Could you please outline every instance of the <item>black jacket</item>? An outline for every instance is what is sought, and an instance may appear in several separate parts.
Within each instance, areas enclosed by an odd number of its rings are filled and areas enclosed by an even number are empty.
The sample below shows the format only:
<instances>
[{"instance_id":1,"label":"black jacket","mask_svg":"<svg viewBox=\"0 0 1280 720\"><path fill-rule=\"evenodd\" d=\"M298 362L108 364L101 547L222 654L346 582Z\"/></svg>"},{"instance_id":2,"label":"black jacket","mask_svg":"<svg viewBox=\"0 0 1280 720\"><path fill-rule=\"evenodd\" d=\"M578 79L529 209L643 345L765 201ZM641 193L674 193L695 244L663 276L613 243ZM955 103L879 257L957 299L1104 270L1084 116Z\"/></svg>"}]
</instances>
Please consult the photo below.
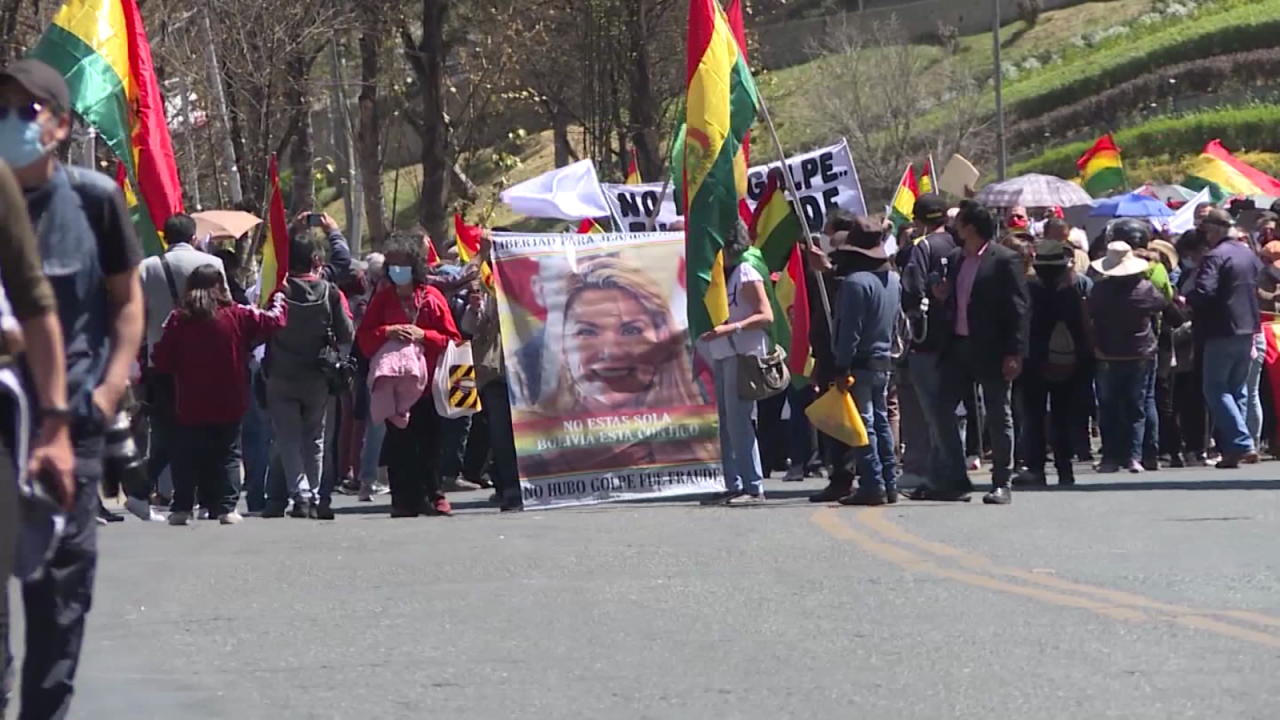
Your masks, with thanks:
<instances>
[{"instance_id":1,"label":"black jacket","mask_svg":"<svg viewBox=\"0 0 1280 720\"><path fill-rule=\"evenodd\" d=\"M1093 360L1090 327L1086 301L1088 290L1087 279L1064 267L1057 275L1046 277L1032 277L1027 280L1031 316L1029 334L1029 349L1026 367L1028 373L1038 373L1042 364L1048 359L1051 339L1058 324L1063 323L1072 337L1076 350L1077 367L1091 366Z\"/></svg>"},{"instance_id":2,"label":"black jacket","mask_svg":"<svg viewBox=\"0 0 1280 720\"><path fill-rule=\"evenodd\" d=\"M934 273L943 276L949 273L950 258L957 248L954 238L945 230L928 235L909 247L898 251L898 262L902 272L902 285L903 289L902 308L910 320L913 334L921 339L911 345L912 352L937 353L946 334L945 314L937 301L930 296L929 276ZM927 297L930 301L930 308L926 318L921 303Z\"/></svg>"},{"instance_id":3,"label":"black jacket","mask_svg":"<svg viewBox=\"0 0 1280 720\"><path fill-rule=\"evenodd\" d=\"M990 242L981 257L973 284L968 307L969 341L978 364L996 372L1008 356L1026 357L1028 353L1029 319L1029 302L1022 258L1017 252ZM944 308L946 319L942 329L940 352L942 363L954 349L956 344L955 326L957 314L958 279L964 258L964 248L957 248L949 257L947 277L949 292Z\"/></svg>"}]
</instances>

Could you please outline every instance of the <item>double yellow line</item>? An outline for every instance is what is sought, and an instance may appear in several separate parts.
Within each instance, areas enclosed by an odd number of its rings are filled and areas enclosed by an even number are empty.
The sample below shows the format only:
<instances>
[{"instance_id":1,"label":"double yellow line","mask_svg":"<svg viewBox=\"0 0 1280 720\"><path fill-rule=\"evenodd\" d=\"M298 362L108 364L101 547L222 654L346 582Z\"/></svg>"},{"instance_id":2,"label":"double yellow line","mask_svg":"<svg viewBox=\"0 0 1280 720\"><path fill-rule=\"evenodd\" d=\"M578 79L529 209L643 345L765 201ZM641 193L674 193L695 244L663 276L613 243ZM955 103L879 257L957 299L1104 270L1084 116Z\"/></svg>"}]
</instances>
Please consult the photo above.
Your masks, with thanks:
<instances>
[{"instance_id":1,"label":"double yellow line","mask_svg":"<svg viewBox=\"0 0 1280 720\"><path fill-rule=\"evenodd\" d=\"M1167 622L1274 648L1280 648L1280 636L1257 628L1280 628L1280 618L1248 611L1206 610L1165 603L1138 594L1061 579L1055 576L996 564L988 558L913 535L892 523L884 509L865 508L852 514L861 530L841 518L849 513L826 508L813 513L812 521L831 536L854 543L871 554L909 571L922 573L980 588L1022 597L1057 606L1086 610L1116 620L1131 622Z\"/></svg>"}]
</instances>

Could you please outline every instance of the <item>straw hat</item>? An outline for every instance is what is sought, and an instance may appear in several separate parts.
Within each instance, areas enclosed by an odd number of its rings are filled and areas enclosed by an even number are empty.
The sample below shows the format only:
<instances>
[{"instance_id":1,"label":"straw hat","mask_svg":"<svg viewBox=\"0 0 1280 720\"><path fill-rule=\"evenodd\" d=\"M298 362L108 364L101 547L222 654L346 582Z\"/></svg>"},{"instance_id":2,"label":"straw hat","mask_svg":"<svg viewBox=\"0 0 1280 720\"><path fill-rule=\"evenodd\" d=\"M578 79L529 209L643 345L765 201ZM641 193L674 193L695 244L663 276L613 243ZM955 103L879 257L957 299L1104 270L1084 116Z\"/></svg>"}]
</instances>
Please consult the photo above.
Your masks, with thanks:
<instances>
[{"instance_id":1,"label":"straw hat","mask_svg":"<svg viewBox=\"0 0 1280 720\"><path fill-rule=\"evenodd\" d=\"M1118 277L1138 275L1146 272L1149 267L1149 262L1134 255L1131 245L1120 241L1115 241L1107 245L1105 257L1092 263L1091 267L1097 272L1108 277Z\"/></svg>"},{"instance_id":2,"label":"straw hat","mask_svg":"<svg viewBox=\"0 0 1280 720\"><path fill-rule=\"evenodd\" d=\"M1164 240L1157 239L1151 241L1148 247L1149 249L1158 253L1162 256L1166 269L1171 270L1178 267L1179 263L1179 255L1174 245Z\"/></svg>"}]
</instances>

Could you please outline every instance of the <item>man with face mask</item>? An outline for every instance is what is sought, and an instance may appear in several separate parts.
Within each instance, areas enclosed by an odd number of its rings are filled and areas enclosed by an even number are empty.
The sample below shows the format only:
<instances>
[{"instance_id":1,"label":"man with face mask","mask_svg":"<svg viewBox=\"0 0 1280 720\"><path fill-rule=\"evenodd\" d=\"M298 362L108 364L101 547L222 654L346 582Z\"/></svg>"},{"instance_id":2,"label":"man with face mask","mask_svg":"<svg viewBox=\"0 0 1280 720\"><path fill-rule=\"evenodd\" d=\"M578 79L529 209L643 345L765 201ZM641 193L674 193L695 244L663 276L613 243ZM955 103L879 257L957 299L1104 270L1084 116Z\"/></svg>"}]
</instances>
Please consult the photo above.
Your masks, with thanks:
<instances>
[{"instance_id":1,"label":"man with face mask","mask_svg":"<svg viewBox=\"0 0 1280 720\"><path fill-rule=\"evenodd\" d=\"M43 572L23 585L27 645L22 676L22 718L62 718L68 712L96 567L98 490L103 470L104 433L128 387L131 367L138 353L144 332L143 298L138 268L143 255L121 191L111 178L88 169L62 166L52 153L70 132L70 92L60 73L38 61L21 59L0 72L0 157L12 167L24 193L40 249L44 272L54 289L66 347L68 406L43 409L44 416L67 418L75 456L75 495L64 530Z\"/></svg>"}]
</instances>

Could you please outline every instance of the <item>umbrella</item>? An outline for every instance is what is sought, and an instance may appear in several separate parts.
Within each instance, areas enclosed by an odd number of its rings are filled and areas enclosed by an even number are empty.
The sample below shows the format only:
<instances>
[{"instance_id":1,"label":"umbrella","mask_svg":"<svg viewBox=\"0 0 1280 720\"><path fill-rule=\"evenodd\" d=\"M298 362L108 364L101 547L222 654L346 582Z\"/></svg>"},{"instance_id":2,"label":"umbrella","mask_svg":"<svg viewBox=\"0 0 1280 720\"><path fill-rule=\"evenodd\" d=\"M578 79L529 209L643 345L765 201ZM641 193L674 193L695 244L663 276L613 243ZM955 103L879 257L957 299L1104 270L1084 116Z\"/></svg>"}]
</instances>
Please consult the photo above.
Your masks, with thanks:
<instances>
[{"instance_id":1,"label":"umbrella","mask_svg":"<svg viewBox=\"0 0 1280 720\"><path fill-rule=\"evenodd\" d=\"M1135 192L1098 201L1090 213L1090 217L1114 217L1158 218L1171 216L1175 213L1161 200Z\"/></svg>"},{"instance_id":2,"label":"umbrella","mask_svg":"<svg viewBox=\"0 0 1280 720\"><path fill-rule=\"evenodd\" d=\"M238 238L251 230L262 222L260 218L247 212L228 210L216 210L196 213L191 216L197 223L196 237L203 237L208 236L214 239L221 238Z\"/></svg>"},{"instance_id":3,"label":"umbrella","mask_svg":"<svg viewBox=\"0 0 1280 720\"><path fill-rule=\"evenodd\" d=\"M1059 206L1068 207L1092 202L1092 198L1079 186L1058 177L1038 174L1028 174L1001 182L989 184L978 195L976 200L989 207L1008 208L1019 206L1033 208Z\"/></svg>"}]
</instances>

